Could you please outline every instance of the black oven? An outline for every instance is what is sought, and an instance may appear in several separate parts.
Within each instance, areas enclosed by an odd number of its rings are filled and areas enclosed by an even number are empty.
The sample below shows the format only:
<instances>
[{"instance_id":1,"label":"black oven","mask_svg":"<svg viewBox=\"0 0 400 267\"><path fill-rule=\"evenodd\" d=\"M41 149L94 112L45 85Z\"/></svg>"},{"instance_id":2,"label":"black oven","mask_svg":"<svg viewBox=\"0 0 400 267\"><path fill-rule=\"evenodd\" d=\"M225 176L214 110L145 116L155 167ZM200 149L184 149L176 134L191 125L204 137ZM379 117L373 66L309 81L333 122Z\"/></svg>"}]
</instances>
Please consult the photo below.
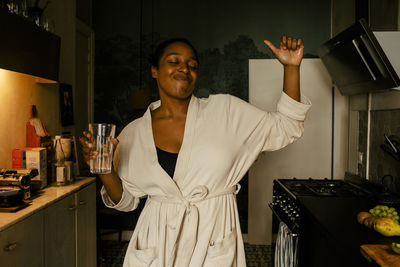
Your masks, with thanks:
<instances>
[{"instance_id":1,"label":"black oven","mask_svg":"<svg viewBox=\"0 0 400 267\"><path fill-rule=\"evenodd\" d=\"M320 179L294 179L276 179L273 183L273 199L269 206L273 213L272 232L275 243L275 250L274 259L276 267L285 267L308 266L309 261L307 258L310 254L304 252L311 247L313 241L310 237L309 226L306 221L308 214L302 204L302 199L309 198L314 198L317 206L319 198L333 198L364 197L370 194L362 188L342 180Z\"/></svg>"}]
</instances>

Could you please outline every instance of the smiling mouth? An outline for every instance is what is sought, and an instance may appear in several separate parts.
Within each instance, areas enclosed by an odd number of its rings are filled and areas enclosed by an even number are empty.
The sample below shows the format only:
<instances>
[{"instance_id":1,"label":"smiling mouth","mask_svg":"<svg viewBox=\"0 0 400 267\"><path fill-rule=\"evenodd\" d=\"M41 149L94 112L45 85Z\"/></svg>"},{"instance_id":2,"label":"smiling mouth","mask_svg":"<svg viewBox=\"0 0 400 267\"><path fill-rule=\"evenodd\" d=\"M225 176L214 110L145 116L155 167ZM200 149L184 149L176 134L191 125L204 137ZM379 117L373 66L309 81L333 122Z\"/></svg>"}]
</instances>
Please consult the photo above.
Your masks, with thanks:
<instances>
[{"instance_id":1,"label":"smiling mouth","mask_svg":"<svg viewBox=\"0 0 400 267\"><path fill-rule=\"evenodd\" d=\"M191 78L189 76L178 74L179 75L175 75L172 77L176 80L185 82L189 83L191 82Z\"/></svg>"}]
</instances>

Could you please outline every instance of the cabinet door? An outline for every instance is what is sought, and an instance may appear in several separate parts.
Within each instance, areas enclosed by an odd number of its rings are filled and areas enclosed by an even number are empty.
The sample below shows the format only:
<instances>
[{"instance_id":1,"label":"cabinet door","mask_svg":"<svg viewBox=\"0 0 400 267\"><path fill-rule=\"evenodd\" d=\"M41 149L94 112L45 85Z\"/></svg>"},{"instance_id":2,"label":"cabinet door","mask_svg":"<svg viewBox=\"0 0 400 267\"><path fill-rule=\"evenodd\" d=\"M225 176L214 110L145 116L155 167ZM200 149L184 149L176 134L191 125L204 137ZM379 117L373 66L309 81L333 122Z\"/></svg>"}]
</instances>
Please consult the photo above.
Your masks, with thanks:
<instances>
[{"instance_id":1,"label":"cabinet door","mask_svg":"<svg viewBox=\"0 0 400 267\"><path fill-rule=\"evenodd\" d=\"M50 267L68 267L75 266L75 212L76 208L75 201L75 194L73 194L51 205L44 210L44 226L45 248L45 266Z\"/></svg>"},{"instance_id":2,"label":"cabinet door","mask_svg":"<svg viewBox=\"0 0 400 267\"><path fill-rule=\"evenodd\" d=\"M43 212L38 212L31 216L5 230L0 233L0 265L3 267L26 266L39 267L44 266L43 253Z\"/></svg>"},{"instance_id":3,"label":"cabinet door","mask_svg":"<svg viewBox=\"0 0 400 267\"><path fill-rule=\"evenodd\" d=\"M96 198L96 184L92 182L92 184L84 188L77 193L77 261L77 267L92 267L96 266Z\"/></svg>"}]
</instances>

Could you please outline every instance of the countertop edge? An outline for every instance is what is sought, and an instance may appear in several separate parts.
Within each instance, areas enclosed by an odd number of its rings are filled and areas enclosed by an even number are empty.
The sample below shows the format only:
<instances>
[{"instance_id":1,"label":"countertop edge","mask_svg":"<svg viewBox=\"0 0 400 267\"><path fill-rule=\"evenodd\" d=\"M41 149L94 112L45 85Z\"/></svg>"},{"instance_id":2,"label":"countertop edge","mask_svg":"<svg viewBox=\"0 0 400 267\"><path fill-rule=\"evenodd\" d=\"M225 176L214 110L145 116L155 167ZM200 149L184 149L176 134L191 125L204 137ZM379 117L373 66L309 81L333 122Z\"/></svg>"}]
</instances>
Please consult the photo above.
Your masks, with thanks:
<instances>
[{"instance_id":1,"label":"countertop edge","mask_svg":"<svg viewBox=\"0 0 400 267\"><path fill-rule=\"evenodd\" d=\"M32 204L29 206L20 210L16 212L1 212L0 219L0 231L3 231L12 226L16 224L34 214L44 209L54 203L74 193L87 186L88 186L96 181L96 177L79 177L77 181L70 185L58 187L54 186L50 186L43 189L41 194L38 196L33 198Z\"/></svg>"}]
</instances>

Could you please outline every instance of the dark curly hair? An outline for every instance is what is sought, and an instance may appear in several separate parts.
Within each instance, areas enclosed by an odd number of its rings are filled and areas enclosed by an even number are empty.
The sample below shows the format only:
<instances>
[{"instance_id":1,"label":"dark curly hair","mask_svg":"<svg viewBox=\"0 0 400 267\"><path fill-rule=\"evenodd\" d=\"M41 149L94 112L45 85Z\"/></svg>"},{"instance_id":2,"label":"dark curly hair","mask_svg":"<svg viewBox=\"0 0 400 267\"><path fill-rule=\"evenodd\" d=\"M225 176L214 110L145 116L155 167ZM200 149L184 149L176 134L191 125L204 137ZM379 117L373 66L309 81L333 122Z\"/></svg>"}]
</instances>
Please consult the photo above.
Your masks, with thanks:
<instances>
[{"instance_id":1,"label":"dark curly hair","mask_svg":"<svg viewBox=\"0 0 400 267\"><path fill-rule=\"evenodd\" d=\"M157 68L159 67L159 61L166 48L171 44L177 42L181 42L187 44L193 51L195 55L195 59L199 62L198 54L196 49L194 47L187 39L183 38L172 38L167 40L166 40L157 45L157 46L153 52L148 58L149 63L153 66Z\"/></svg>"}]
</instances>

